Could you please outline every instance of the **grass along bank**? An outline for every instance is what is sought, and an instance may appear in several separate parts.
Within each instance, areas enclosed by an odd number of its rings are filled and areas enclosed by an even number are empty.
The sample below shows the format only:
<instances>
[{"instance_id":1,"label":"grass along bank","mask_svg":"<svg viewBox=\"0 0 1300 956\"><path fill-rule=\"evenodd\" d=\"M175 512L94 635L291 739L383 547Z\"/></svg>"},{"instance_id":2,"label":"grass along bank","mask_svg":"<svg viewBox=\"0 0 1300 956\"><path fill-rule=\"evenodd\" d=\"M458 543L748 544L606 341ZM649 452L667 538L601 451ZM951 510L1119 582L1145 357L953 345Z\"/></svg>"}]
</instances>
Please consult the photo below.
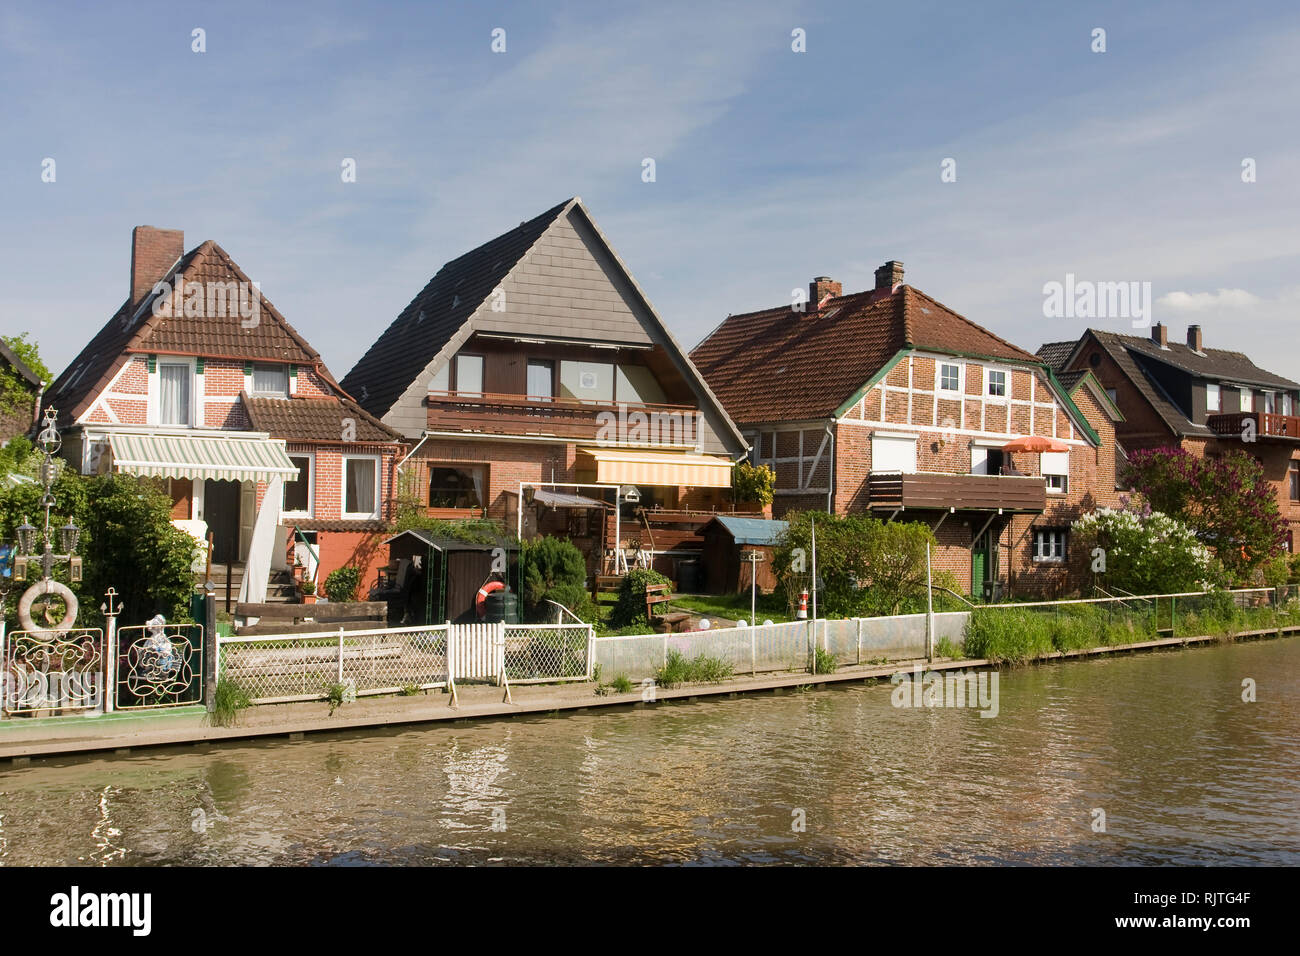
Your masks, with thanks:
<instances>
[{"instance_id":1,"label":"grass along bank","mask_svg":"<svg viewBox=\"0 0 1300 956\"><path fill-rule=\"evenodd\" d=\"M970 615L963 652L965 657L986 659L996 663L1020 664L1055 653L1113 647L1170 637L1214 637L1229 639L1240 633L1300 625L1300 611L1294 606L1238 607L1231 593L1221 592L1185 598L1169 598L1138 602L1088 603L1041 606L1000 605L976 608Z\"/></svg>"}]
</instances>

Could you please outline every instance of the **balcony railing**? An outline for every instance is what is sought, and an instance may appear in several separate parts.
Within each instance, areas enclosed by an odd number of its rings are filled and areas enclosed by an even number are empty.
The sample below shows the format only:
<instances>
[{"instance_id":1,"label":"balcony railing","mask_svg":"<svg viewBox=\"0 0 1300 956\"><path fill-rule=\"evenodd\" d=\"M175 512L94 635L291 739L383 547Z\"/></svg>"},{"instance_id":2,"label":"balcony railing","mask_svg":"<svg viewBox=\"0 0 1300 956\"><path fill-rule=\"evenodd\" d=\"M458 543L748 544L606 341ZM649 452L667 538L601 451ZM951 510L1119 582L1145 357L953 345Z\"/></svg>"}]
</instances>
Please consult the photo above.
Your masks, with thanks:
<instances>
[{"instance_id":1,"label":"balcony railing","mask_svg":"<svg viewBox=\"0 0 1300 956\"><path fill-rule=\"evenodd\" d=\"M429 430L478 432L506 435L541 435L590 441L600 439L648 445L695 445L699 441L696 409L690 406L640 403L590 402L568 399L493 393L463 393L430 391L427 397ZM611 435L607 427L611 423L617 426Z\"/></svg>"},{"instance_id":2,"label":"balcony railing","mask_svg":"<svg viewBox=\"0 0 1300 956\"><path fill-rule=\"evenodd\" d=\"M1013 476L928 473L872 472L868 478L868 494L870 507L881 510L916 509L1002 511L1026 513L1042 513L1046 508L1046 483L1044 478L1036 476Z\"/></svg>"},{"instance_id":3,"label":"balcony railing","mask_svg":"<svg viewBox=\"0 0 1300 956\"><path fill-rule=\"evenodd\" d=\"M1206 420L1207 427L1218 436L1243 440L1253 432L1254 439L1263 440L1300 441L1300 417L1261 412L1241 412L1237 413L1209 415ZM1245 426L1246 421L1253 422L1252 426Z\"/></svg>"}]
</instances>

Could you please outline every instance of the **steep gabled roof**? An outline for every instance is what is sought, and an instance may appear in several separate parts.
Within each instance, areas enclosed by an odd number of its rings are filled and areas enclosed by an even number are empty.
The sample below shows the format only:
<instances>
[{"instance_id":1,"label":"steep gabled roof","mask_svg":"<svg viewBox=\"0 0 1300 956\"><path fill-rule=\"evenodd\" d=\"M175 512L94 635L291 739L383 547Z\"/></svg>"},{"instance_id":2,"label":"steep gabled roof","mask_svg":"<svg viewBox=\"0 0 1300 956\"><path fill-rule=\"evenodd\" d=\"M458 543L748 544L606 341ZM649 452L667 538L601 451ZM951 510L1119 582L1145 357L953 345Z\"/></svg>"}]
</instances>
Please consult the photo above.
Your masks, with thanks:
<instances>
[{"instance_id":1,"label":"steep gabled roof","mask_svg":"<svg viewBox=\"0 0 1300 956\"><path fill-rule=\"evenodd\" d=\"M43 404L58 408L61 425L81 416L101 391L105 389L133 353L177 354L248 361L270 361L313 366L332 386L336 384L318 354L259 291L257 319L240 317L237 297L224 316L185 315L184 296L174 292L170 315L154 315L154 302L162 296L151 291L140 303L125 302L49 387ZM209 239L183 256L162 280L175 290L179 281L204 283L205 290L210 283L253 283L221 247Z\"/></svg>"},{"instance_id":2,"label":"steep gabled roof","mask_svg":"<svg viewBox=\"0 0 1300 956\"><path fill-rule=\"evenodd\" d=\"M1068 340L1070 341L1047 343L1041 346L1036 353L1041 360L1060 375L1078 343L1078 340Z\"/></svg>"},{"instance_id":3,"label":"steep gabled roof","mask_svg":"<svg viewBox=\"0 0 1300 956\"><path fill-rule=\"evenodd\" d=\"M810 305L807 313L795 313L789 305L757 312L730 316L690 354L731 416L739 422L799 421L830 417L901 350L911 348L972 357L1041 365L1040 359L983 328L909 285L901 285L895 290L872 290L831 299L819 310Z\"/></svg>"},{"instance_id":4,"label":"steep gabled roof","mask_svg":"<svg viewBox=\"0 0 1300 956\"><path fill-rule=\"evenodd\" d=\"M351 400L337 397L311 397L271 398L242 396L254 430L267 432L271 437L295 441L337 443L342 441L345 428L354 431L354 436L348 441L380 443L404 442L404 436L384 424Z\"/></svg>"},{"instance_id":5,"label":"steep gabled roof","mask_svg":"<svg viewBox=\"0 0 1300 956\"><path fill-rule=\"evenodd\" d=\"M1181 342L1169 342L1167 348L1163 348L1148 337L1094 331L1099 340L1106 342L1117 342L1127 349L1139 355L1185 371L1196 377L1219 380L1267 388L1300 389L1300 384L1260 368L1244 353L1228 350L1205 348L1199 353Z\"/></svg>"},{"instance_id":6,"label":"steep gabled roof","mask_svg":"<svg viewBox=\"0 0 1300 956\"><path fill-rule=\"evenodd\" d=\"M373 414L383 418L405 390L502 281L554 221L576 200L569 199L444 265L387 328L343 379L342 386Z\"/></svg>"}]
</instances>

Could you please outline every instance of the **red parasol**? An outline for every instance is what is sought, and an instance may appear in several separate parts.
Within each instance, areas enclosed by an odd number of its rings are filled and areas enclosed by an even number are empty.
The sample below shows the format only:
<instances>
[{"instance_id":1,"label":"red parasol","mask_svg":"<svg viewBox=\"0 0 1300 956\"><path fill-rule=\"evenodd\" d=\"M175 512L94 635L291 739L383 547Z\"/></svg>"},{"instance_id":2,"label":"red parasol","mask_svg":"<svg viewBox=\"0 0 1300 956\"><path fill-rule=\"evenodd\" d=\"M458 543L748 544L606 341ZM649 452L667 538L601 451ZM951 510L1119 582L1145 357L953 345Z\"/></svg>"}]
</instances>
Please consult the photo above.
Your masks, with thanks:
<instances>
[{"instance_id":1,"label":"red parasol","mask_svg":"<svg viewBox=\"0 0 1300 956\"><path fill-rule=\"evenodd\" d=\"M1069 452L1069 446L1058 440L1041 436L1025 436L1011 441L1002 446L1002 451L1010 453L1032 453Z\"/></svg>"}]
</instances>

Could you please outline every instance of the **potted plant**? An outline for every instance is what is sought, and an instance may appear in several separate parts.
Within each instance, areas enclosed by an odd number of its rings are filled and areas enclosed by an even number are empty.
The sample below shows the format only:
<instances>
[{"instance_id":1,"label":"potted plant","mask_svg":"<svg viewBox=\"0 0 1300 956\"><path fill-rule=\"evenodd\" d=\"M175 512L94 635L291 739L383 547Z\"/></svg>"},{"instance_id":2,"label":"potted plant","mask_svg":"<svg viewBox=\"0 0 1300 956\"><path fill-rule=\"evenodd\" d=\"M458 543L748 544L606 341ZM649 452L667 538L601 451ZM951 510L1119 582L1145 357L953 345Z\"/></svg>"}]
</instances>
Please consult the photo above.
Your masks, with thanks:
<instances>
[{"instance_id":1,"label":"potted plant","mask_svg":"<svg viewBox=\"0 0 1300 956\"><path fill-rule=\"evenodd\" d=\"M754 465L747 461L743 461L734 465L732 477L735 506L737 511L760 512L764 518L771 519L775 488L775 474L772 468L766 465Z\"/></svg>"},{"instance_id":2,"label":"potted plant","mask_svg":"<svg viewBox=\"0 0 1300 956\"><path fill-rule=\"evenodd\" d=\"M304 578L299 585L303 598L303 603L308 604L312 604L316 603L316 582L310 578Z\"/></svg>"},{"instance_id":3,"label":"potted plant","mask_svg":"<svg viewBox=\"0 0 1300 956\"><path fill-rule=\"evenodd\" d=\"M293 569L293 575L295 583L301 583L304 575L304 568L301 556L295 554Z\"/></svg>"}]
</instances>

